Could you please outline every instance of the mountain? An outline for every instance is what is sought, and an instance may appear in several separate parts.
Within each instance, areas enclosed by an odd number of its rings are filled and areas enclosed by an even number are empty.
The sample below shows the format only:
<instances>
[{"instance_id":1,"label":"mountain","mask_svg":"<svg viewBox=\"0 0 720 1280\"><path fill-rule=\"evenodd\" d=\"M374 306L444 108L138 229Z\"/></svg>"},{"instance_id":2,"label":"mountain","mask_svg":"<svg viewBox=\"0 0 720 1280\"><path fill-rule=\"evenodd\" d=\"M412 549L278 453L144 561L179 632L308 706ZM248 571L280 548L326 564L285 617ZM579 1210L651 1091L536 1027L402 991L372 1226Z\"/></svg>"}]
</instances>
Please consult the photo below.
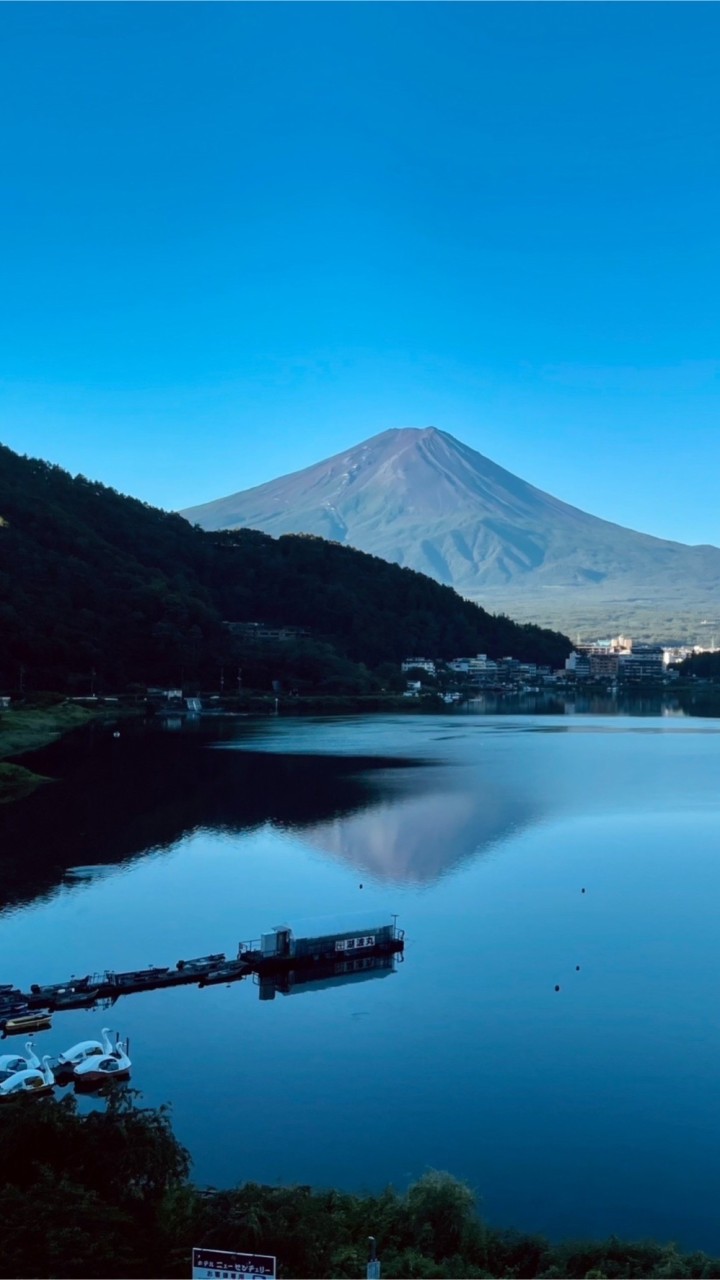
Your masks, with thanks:
<instances>
[{"instance_id":1,"label":"mountain","mask_svg":"<svg viewBox=\"0 0 720 1280\"><path fill-rule=\"evenodd\" d=\"M566 636L492 615L427 577L355 550L314 538L288 535L279 539L248 529L225 533L205 533L176 514L167 513L39 460L21 457L0 444L0 694L26 689L85 693L145 684L217 686L223 677L232 691L241 667L243 687L268 690L276 677L301 690L372 693L394 674L375 670L415 653L447 657L480 652L560 665L571 648ZM227 627L227 623L257 622L295 629L284 641L258 640L252 629Z\"/></svg>"},{"instance_id":2,"label":"mountain","mask_svg":"<svg viewBox=\"0 0 720 1280\"><path fill-rule=\"evenodd\" d=\"M439 429L392 429L318 464L270 482L180 513L206 530L248 527L274 534L306 532L344 543L430 576L492 610L566 629L617 630L669 639L695 633L699 625L717 618L717 593L720 582L720 549L710 546L692 547L633 531L583 512L536 488Z\"/></svg>"}]
</instances>

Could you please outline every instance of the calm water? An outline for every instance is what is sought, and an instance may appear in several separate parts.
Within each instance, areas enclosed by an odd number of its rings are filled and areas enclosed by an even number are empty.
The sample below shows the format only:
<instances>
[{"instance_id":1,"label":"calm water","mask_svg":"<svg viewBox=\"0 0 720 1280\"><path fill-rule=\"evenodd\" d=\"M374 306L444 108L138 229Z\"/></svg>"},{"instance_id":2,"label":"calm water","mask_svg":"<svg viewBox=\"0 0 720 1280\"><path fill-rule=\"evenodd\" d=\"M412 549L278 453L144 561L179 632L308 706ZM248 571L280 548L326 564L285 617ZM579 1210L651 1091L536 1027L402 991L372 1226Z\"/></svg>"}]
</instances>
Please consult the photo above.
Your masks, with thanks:
<instances>
[{"instance_id":1,"label":"calm water","mask_svg":"<svg viewBox=\"0 0 720 1280\"><path fill-rule=\"evenodd\" d=\"M407 938L405 961L392 974L261 1001L252 981L202 990L191 987L123 998L111 1011L56 1014L53 1030L36 1038L41 1052L57 1052L107 1023L132 1037L133 1081L148 1103L172 1102L176 1133L192 1152L196 1180L221 1186L245 1179L366 1189L405 1185L429 1167L446 1168L474 1185L491 1222L550 1234L652 1236L720 1253L720 1011L718 1006L720 866L720 721L667 716L453 716L203 722L189 730L98 729L35 756L30 763L60 780L2 815L0 979L23 984L106 968L132 968L225 949L285 921L299 934L384 922L396 911ZM77 864L99 864L91 880L72 884L63 873Z\"/></svg>"}]
</instances>

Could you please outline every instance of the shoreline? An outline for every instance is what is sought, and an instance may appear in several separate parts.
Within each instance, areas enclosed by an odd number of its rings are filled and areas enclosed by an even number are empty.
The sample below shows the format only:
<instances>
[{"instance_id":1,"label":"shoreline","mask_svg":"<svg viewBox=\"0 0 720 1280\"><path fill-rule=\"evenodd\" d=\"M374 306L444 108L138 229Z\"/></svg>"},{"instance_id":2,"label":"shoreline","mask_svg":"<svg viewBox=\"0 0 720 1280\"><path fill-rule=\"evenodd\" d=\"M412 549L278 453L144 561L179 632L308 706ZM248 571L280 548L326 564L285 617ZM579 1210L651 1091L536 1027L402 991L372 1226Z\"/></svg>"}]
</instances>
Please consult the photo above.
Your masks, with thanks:
<instances>
[{"instance_id":1,"label":"shoreline","mask_svg":"<svg viewBox=\"0 0 720 1280\"><path fill-rule=\"evenodd\" d=\"M65 734L88 723L98 715L97 711L59 702L56 706L9 709L0 713L0 761L19 756L48 745Z\"/></svg>"},{"instance_id":2,"label":"shoreline","mask_svg":"<svg viewBox=\"0 0 720 1280\"><path fill-rule=\"evenodd\" d=\"M109 708L93 709L62 702L46 707L22 707L0 711L0 806L23 799L45 783L52 782L52 778L38 774L17 762L17 758L47 746L69 733L109 714ZM112 715L126 716L135 712L127 708L113 708Z\"/></svg>"}]
</instances>

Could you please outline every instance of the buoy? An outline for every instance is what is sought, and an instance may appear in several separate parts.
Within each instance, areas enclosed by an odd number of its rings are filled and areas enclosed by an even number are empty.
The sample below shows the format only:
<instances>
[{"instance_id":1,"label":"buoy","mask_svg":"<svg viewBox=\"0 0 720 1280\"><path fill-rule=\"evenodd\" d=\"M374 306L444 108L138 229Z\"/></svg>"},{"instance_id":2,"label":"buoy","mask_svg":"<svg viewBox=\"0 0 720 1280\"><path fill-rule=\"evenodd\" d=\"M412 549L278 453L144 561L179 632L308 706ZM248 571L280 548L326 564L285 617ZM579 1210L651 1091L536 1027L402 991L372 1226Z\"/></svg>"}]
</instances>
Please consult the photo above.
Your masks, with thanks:
<instances>
[{"instance_id":1,"label":"buoy","mask_svg":"<svg viewBox=\"0 0 720 1280\"><path fill-rule=\"evenodd\" d=\"M580 966L578 965L576 965L576 971L578 971L580 970Z\"/></svg>"},{"instance_id":2,"label":"buoy","mask_svg":"<svg viewBox=\"0 0 720 1280\"><path fill-rule=\"evenodd\" d=\"M359 886L360 890L361 889L363 888L363 884L361 883Z\"/></svg>"},{"instance_id":3,"label":"buoy","mask_svg":"<svg viewBox=\"0 0 720 1280\"><path fill-rule=\"evenodd\" d=\"M582 888L581 891L582 894L585 894L586 890L585 888Z\"/></svg>"},{"instance_id":4,"label":"buoy","mask_svg":"<svg viewBox=\"0 0 720 1280\"><path fill-rule=\"evenodd\" d=\"M560 987L559 985L555 985L555 991L558 992L560 991Z\"/></svg>"}]
</instances>

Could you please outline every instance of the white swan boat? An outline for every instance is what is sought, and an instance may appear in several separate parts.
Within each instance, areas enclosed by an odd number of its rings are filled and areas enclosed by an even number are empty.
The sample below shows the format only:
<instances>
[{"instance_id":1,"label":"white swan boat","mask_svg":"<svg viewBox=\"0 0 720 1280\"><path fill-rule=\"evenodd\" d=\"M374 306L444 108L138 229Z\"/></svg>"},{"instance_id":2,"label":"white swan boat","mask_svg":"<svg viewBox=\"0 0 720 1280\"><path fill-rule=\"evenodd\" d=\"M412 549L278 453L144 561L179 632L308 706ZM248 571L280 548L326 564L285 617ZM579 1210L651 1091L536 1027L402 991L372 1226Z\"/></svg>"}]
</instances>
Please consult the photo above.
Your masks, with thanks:
<instances>
[{"instance_id":1,"label":"white swan boat","mask_svg":"<svg viewBox=\"0 0 720 1280\"><path fill-rule=\"evenodd\" d=\"M52 1070L49 1065L50 1057L46 1054L42 1060L41 1069L29 1068L16 1072L0 1083L0 1100L23 1095L30 1096L40 1096L51 1093L55 1085L55 1078Z\"/></svg>"},{"instance_id":2,"label":"white swan boat","mask_svg":"<svg viewBox=\"0 0 720 1280\"><path fill-rule=\"evenodd\" d=\"M77 1085L96 1085L108 1080L126 1079L130 1076L131 1061L128 1055L129 1041L121 1042L119 1037L117 1032L115 1045L111 1047L105 1036L109 1050L100 1056L94 1055L89 1055L73 1070L73 1076Z\"/></svg>"},{"instance_id":3,"label":"white swan boat","mask_svg":"<svg viewBox=\"0 0 720 1280\"><path fill-rule=\"evenodd\" d=\"M20 1055L0 1055L0 1084L11 1076L21 1071L31 1069L40 1069L41 1064L33 1049L33 1041L28 1041L25 1046L28 1057L24 1057Z\"/></svg>"},{"instance_id":4,"label":"white swan boat","mask_svg":"<svg viewBox=\"0 0 720 1280\"><path fill-rule=\"evenodd\" d=\"M55 1064L56 1075L71 1076L76 1068L89 1059L113 1053L113 1047L109 1039L110 1028L103 1028L101 1033L103 1038L102 1042L95 1040L87 1040L77 1043L59 1055Z\"/></svg>"}]
</instances>

